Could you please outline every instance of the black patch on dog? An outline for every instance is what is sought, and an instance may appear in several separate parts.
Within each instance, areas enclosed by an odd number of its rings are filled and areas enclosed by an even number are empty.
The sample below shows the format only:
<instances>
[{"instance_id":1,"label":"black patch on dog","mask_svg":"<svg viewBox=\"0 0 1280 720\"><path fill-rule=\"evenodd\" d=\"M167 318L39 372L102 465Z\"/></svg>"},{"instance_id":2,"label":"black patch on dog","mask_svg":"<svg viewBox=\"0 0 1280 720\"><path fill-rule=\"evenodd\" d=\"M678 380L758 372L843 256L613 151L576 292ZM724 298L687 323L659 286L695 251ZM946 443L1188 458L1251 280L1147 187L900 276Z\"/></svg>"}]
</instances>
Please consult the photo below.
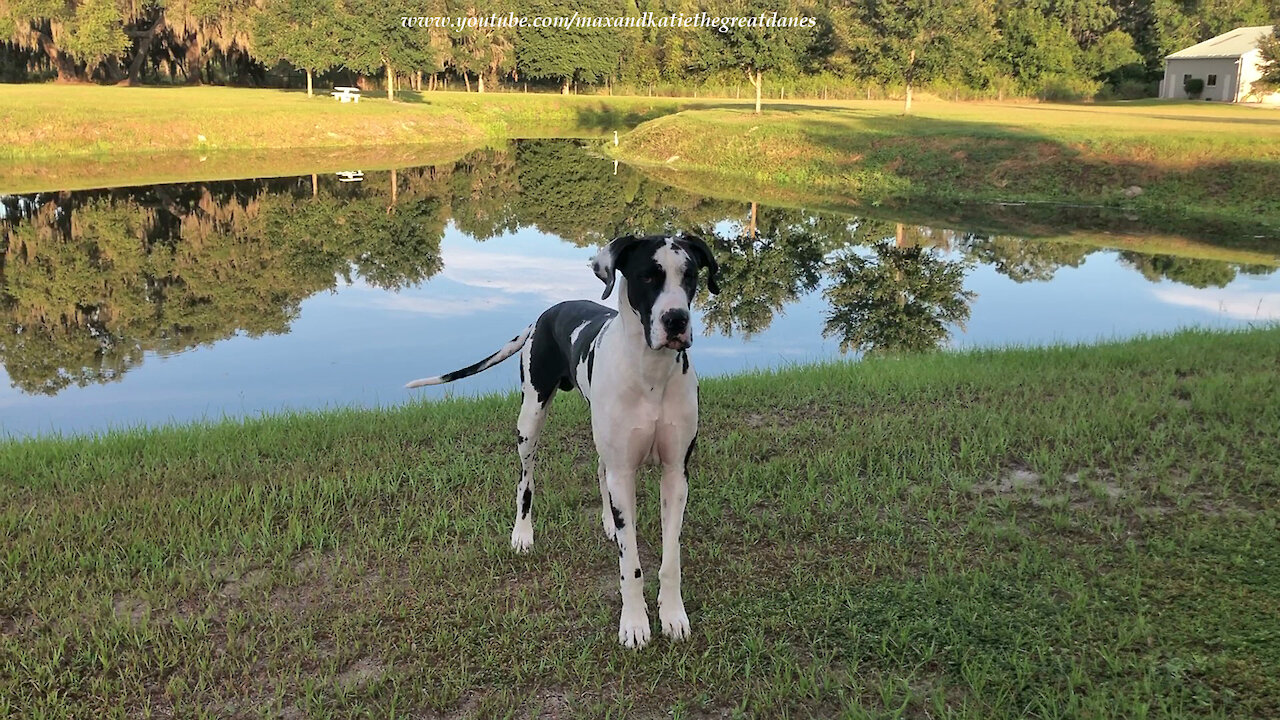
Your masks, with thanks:
<instances>
[{"instance_id":1,"label":"black patch on dog","mask_svg":"<svg viewBox=\"0 0 1280 720\"><path fill-rule=\"evenodd\" d=\"M636 568L635 572L634 573L634 577L637 579L641 578L642 573L640 568Z\"/></svg>"},{"instance_id":2,"label":"black patch on dog","mask_svg":"<svg viewBox=\"0 0 1280 720\"><path fill-rule=\"evenodd\" d=\"M523 493L522 502L521 518L527 518L531 507L532 497L532 491L527 486Z\"/></svg>"},{"instance_id":3,"label":"black patch on dog","mask_svg":"<svg viewBox=\"0 0 1280 720\"><path fill-rule=\"evenodd\" d=\"M678 354L680 360L682 364L682 374L687 374L689 369L689 361L688 356L686 351L682 350Z\"/></svg>"},{"instance_id":4,"label":"black patch on dog","mask_svg":"<svg viewBox=\"0 0 1280 720\"><path fill-rule=\"evenodd\" d=\"M653 321L652 312L654 304L664 288L666 281L666 270L656 259L655 254L666 245L667 238L663 236L648 236L638 239L627 247L620 257L615 260L615 267L627 281L626 293L628 302L640 319L646 341L650 336L650 329ZM694 267L691 261L688 266Z\"/></svg>"},{"instance_id":5,"label":"black patch on dog","mask_svg":"<svg viewBox=\"0 0 1280 720\"><path fill-rule=\"evenodd\" d=\"M595 349L593 344L587 355L587 379L590 384L593 380L593 370L595 354Z\"/></svg>"},{"instance_id":6,"label":"black patch on dog","mask_svg":"<svg viewBox=\"0 0 1280 720\"><path fill-rule=\"evenodd\" d=\"M576 387L575 374L577 366L585 359L592 343L608 319L616 315L614 310L590 301L571 301L558 304L548 309L538 318L531 342L529 379L540 403L544 408L557 390L570 390ZM571 343L571 335L585 323L575 342Z\"/></svg>"},{"instance_id":7,"label":"black patch on dog","mask_svg":"<svg viewBox=\"0 0 1280 720\"><path fill-rule=\"evenodd\" d=\"M688 470L690 459L695 449L697 438L696 432L690 443L685 455L684 463L685 475L688 476Z\"/></svg>"},{"instance_id":8,"label":"black patch on dog","mask_svg":"<svg viewBox=\"0 0 1280 720\"><path fill-rule=\"evenodd\" d=\"M701 237L688 233L682 233L676 239L676 246L685 250L698 266L708 268L707 285L710 292L717 295L720 290L718 284L718 265L710 248ZM686 286L690 293L691 299L696 292L696 278L697 268L694 269L695 278L692 286Z\"/></svg>"},{"instance_id":9,"label":"black patch on dog","mask_svg":"<svg viewBox=\"0 0 1280 720\"><path fill-rule=\"evenodd\" d=\"M527 437L522 435L522 433L518 430L516 430L518 444L523 444L528 441Z\"/></svg>"},{"instance_id":10,"label":"black patch on dog","mask_svg":"<svg viewBox=\"0 0 1280 720\"><path fill-rule=\"evenodd\" d=\"M621 530L625 527L625 523L618 508L611 503L610 506L616 530Z\"/></svg>"}]
</instances>

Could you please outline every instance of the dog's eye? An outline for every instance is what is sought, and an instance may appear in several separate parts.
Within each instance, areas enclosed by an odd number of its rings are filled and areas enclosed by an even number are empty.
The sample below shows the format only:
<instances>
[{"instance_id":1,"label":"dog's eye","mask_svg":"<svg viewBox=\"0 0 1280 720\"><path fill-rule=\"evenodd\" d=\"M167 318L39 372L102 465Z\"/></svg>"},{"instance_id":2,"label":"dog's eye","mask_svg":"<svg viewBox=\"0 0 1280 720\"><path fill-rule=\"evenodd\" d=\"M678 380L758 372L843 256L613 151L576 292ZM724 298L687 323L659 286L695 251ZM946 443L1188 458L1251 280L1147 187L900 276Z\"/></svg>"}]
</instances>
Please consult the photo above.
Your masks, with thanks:
<instances>
[{"instance_id":1,"label":"dog's eye","mask_svg":"<svg viewBox=\"0 0 1280 720\"><path fill-rule=\"evenodd\" d=\"M651 284L659 282L663 279L663 274L655 272L654 273L650 273L644 276L644 282Z\"/></svg>"}]
</instances>

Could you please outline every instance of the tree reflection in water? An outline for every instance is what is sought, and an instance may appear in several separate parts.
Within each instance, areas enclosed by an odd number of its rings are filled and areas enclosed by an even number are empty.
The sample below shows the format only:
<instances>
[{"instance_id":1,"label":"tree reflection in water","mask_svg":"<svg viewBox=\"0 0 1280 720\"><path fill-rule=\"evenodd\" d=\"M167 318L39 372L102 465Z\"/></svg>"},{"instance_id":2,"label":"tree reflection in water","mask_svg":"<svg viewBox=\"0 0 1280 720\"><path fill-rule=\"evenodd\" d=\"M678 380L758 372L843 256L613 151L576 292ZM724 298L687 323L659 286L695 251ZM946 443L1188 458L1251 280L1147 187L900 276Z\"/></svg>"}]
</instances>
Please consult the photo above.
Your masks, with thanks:
<instances>
[{"instance_id":1,"label":"tree reflection in water","mask_svg":"<svg viewBox=\"0 0 1280 720\"><path fill-rule=\"evenodd\" d=\"M968 318L974 293L963 289L967 263L943 259L934 250L919 245L900 247L885 240L872 245L870 255L851 249L841 250L830 264L831 285L823 292L830 305L824 325L824 336L839 337L842 351L885 352L920 352L936 349L948 339L951 325L962 325Z\"/></svg>"},{"instance_id":2,"label":"tree reflection in water","mask_svg":"<svg viewBox=\"0 0 1280 720\"><path fill-rule=\"evenodd\" d=\"M825 285L827 336L839 337L843 350L914 351L932 349L946 341L948 328L967 320L972 294L962 288L966 269L980 262L1018 282L1048 280L1061 267L1077 267L1099 248L1078 243L1029 241L1004 236L964 234L849 215L770 207L692 194L598 159L572 141L523 141L505 149L476 151L452 165L366 173L362 183L340 183L332 176L216 182L0 197L0 360L16 387L30 393L54 394L69 386L116 381L151 353L174 353L241 334L252 336L287 332L304 299L357 276L371 285L394 290L424 283L441 270L440 241L448 224L480 242L530 226L586 248L627 232L697 231L717 248L723 293L701 298L707 330L745 337L764 331L787 306ZM1275 268L1123 251L1120 260L1152 280L1168 280L1197 287L1223 287L1240 273L1267 274Z\"/></svg>"}]
</instances>

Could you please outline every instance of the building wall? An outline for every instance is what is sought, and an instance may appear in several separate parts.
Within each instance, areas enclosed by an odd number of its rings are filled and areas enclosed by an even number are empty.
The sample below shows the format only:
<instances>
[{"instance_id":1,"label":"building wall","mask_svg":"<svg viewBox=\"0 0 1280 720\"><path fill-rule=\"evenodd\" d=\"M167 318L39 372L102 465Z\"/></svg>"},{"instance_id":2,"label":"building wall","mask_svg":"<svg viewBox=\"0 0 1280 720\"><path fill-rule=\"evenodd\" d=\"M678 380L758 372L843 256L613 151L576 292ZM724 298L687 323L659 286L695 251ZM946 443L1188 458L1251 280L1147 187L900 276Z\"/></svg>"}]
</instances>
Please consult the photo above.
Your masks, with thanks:
<instances>
[{"instance_id":1,"label":"building wall","mask_svg":"<svg viewBox=\"0 0 1280 720\"><path fill-rule=\"evenodd\" d=\"M1238 96L1241 101L1252 102L1261 102L1267 104L1280 104L1280 92L1265 93L1260 91L1256 93L1252 88L1252 83L1261 77L1261 50L1255 50L1242 57L1241 76L1241 90Z\"/></svg>"},{"instance_id":2,"label":"building wall","mask_svg":"<svg viewBox=\"0 0 1280 720\"><path fill-rule=\"evenodd\" d=\"M1235 102L1239 96L1237 84L1242 73L1238 71L1242 58L1188 58L1186 59L1167 59L1164 79L1161 84L1160 97L1165 98L1188 99L1183 86L1186 75L1204 80L1206 83L1200 99L1222 102ZM1210 76L1214 76L1215 83L1210 85Z\"/></svg>"}]
</instances>

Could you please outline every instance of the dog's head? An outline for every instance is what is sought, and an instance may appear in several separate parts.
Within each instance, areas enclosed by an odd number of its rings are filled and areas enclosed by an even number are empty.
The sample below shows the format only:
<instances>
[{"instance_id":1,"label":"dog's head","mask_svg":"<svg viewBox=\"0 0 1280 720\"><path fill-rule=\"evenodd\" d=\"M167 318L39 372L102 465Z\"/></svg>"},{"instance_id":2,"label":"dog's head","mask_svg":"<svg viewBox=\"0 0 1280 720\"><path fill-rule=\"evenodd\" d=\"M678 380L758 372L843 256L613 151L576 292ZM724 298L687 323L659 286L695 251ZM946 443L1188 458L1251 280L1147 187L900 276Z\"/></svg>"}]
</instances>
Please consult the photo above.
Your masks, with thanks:
<instances>
[{"instance_id":1,"label":"dog's head","mask_svg":"<svg viewBox=\"0 0 1280 720\"><path fill-rule=\"evenodd\" d=\"M614 287L617 272L624 278L622 300L639 317L649 348L684 350L692 344L690 321L690 305L697 289L698 275L700 268L708 268L707 285L712 294L720 292L717 281L718 266L706 242L695 235L683 233L673 236L625 236L614 239L597 254L592 264L594 272L606 284L602 299L608 298Z\"/></svg>"}]
</instances>

